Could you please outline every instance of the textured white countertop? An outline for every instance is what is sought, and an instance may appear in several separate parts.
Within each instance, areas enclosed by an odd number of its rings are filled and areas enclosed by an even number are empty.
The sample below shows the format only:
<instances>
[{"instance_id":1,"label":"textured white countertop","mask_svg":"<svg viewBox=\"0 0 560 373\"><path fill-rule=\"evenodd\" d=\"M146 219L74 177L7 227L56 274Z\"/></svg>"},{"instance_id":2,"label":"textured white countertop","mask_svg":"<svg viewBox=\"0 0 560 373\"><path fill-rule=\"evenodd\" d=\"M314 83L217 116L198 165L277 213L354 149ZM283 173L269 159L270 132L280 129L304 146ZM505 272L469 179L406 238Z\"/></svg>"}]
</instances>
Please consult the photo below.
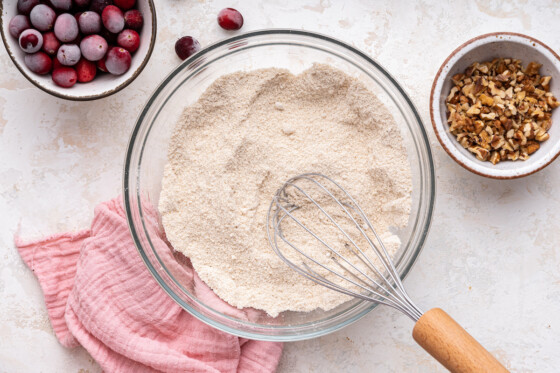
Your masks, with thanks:
<instances>
[{"instance_id":1,"label":"textured white countertop","mask_svg":"<svg viewBox=\"0 0 560 373\"><path fill-rule=\"evenodd\" d=\"M434 136L429 119L428 104L431 82L441 63L454 48L474 36L493 31L515 31L532 36L560 51L560 3L552 1L475 1L447 2L296 0L257 1L229 1L157 0L158 36L153 56L143 73L124 91L99 101L76 103L57 99L35 88L18 72L2 47L0 62L0 372L97 372L101 370L83 348L68 350L59 345L50 326L39 286L32 272L21 261L13 245L13 235L18 229L25 239L88 226L95 205L120 193L124 152L138 112L161 79L179 63L173 48L176 38L185 34L197 37L203 46L231 35L216 26L216 13L227 5L239 9L245 17L244 31L275 27L294 28L320 32L345 41L370 54L398 79L417 106L426 126L435 159L437 182L437 202L431 230L424 250L405 283L411 296L424 310L437 305L445 309L514 372L557 372L560 362L560 200L557 188L560 183L560 161L535 175L512 181L487 180L461 168L445 154ZM390 309L380 308L342 331L317 339L287 344L278 372L444 372L411 338L412 321Z\"/></svg>"}]
</instances>

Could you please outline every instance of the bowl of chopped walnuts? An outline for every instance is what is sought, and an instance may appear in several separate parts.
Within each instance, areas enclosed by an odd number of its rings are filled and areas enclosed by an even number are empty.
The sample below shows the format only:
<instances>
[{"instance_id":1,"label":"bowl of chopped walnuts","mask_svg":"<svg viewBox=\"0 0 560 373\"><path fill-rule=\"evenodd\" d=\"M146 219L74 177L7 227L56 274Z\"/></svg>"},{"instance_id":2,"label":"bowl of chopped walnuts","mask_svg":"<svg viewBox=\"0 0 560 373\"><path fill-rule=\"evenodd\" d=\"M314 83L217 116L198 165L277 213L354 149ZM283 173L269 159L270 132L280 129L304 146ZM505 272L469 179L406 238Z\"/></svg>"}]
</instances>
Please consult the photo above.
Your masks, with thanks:
<instances>
[{"instance_id":1,"label":"bowl of chopped walnuts","mask_svg":"<svg viewBox=\"0 0 560 373\"><path fill-rule=\"evenodd\" d=\"M527 176L544 168L560 155L560 126L553 123L560 120L560 102L556 99L560 94L560 57L545 44L531 37L514 33L502 32L482 35L468 41L453 51L440 68L433 82L430 99L430 115L435 132L443 148L459 164L470 171L483 176L499 179L509 179Z\"/></svg>"}]
</instances>

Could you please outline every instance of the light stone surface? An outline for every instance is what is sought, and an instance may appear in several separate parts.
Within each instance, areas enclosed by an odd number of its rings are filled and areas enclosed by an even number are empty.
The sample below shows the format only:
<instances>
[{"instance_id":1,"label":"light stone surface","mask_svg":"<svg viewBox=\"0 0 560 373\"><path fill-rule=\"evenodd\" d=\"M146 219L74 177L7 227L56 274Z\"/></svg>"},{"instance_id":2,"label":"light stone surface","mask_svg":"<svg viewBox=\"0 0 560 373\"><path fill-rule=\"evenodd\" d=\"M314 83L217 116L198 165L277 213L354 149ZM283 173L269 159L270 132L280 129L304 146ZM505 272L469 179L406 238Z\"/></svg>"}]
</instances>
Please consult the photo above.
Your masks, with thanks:
<instances>
[{"instance_id":1,"label":"light stone surface","mask_svg":"<svg viewBox=\"0 0 560 373\"><path fill-rule=\"evenodd\" d=\"M470 1L450 2L287 0L268 1L216 1L156 0L159 33L154 53L142 75L121 93L95 102L77 103L57 99L35 88L18 72L2 48L0 58L0 372L100 372L100 368L81 347L70 351L60 346L52 332L37 280L21 261L12 242L16 231L27 239L88 226L95 205L120 193L124 153L136 116L159 81L179 63L172 47L177 36L194 35L203 46L231 35L216 26L215 16L226 5L239 9L245 17L244 31L275 27L303 29L327 34L361 48L387 68L401 83L419 109L428 132L435 159L437 179L437 204L430 234L421 256L405 283L411 296L425 310L437 305L445 309L507 365L514 372L556 372L560 363L560 224L560 199L555 187L560 184L560 163L556 162L536 175L513 181L495 181L476 176L459 167L443 152L431 129L428 111L429 89L437 69L451 51L469 38L488 32L513 31L528 34L559 50L560 4L553 1ZM378 308L360 321L339 332L318 339L287 344L278 372L445 372L411 338L412 321L390 309Z\"/></svg>"}]
</instances>

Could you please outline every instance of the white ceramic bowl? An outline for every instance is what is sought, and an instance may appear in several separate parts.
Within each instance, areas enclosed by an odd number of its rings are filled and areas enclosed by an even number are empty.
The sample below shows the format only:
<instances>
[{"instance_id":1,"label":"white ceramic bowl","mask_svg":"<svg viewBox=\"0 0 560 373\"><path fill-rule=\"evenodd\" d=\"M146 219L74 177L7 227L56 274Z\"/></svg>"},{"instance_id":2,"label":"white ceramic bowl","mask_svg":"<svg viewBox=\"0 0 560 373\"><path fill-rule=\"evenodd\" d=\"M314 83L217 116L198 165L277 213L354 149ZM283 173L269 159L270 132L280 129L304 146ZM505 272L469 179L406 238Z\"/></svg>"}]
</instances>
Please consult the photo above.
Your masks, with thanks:
<instances>
[{"instance_id":1,"label":"white ceramic bowl","mask_svg":"<svg viewBox=\"0 0 560 373\"><path fill-rule=\"evenodd\" d=\"M60 87L53 83L51 74L39 75L30 71L24 62L24 53L19 47L17 39L13 38L8 31L9 22L17 13L17 0L1 0L0 9L2 16L0 22L2 38L6 49L13 62L23 75L34 85L48 93L60 98L79 101L92 100L108 96L121 90L133 81L140 73L149 60L154 46L156 34L156 14L153 0L137 0L137 8L143 13L144 24L140 34L140 45L138 49L133 55L130 69L125 73L119 76L104 74L97 76L93 81L86 83L78 83L70 88Z\"/></svg>"},{"instance_id":2,"label":"white ceramic bowl","mask_svg":"<svg viewBox=\"0 0 560 373\"><path fill-rule=\"evenodd\" d=\"M453 51L440 68L433 82L430 99L430 112L432 124L438 139L445 150L456 162L470 171L483 176L499 179L511 179L526 176L541 170L553 161L560 153L560 110L554 109L552 117L552 126L549 131L550 139L540 144L541 148L525 161L504 161L494 165L489 162L480 161L471 153L462 147L450 131L447 122L447 110L445 104L445 100L452 86L451 77L456 74L462 72L474 62L488 61L498 57L509 57L520 59L525 67L531 61L542 63L541 75L548 75L552 76L550 88L555 97L560 97L560 57L553 50L543 43L531 37L519 34L506 32L501 32L482 35L466 42Z\"/></svg>"}]
</instances>

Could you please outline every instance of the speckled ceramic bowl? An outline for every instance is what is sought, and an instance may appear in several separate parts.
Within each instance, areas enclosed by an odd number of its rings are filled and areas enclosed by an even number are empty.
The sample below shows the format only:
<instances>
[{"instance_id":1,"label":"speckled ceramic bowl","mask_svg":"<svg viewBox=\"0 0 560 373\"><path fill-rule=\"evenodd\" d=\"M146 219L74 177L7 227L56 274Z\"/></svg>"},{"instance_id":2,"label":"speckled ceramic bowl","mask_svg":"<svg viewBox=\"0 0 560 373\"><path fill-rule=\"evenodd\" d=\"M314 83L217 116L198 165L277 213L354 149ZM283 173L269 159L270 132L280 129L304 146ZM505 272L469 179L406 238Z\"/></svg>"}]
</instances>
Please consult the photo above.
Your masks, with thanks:
<instances>
[{"instance_id":1,"label":"speckled ceramic bowl","mask_svg":"<svg viewBox=\"0 0 560 373\"><path fill-rule=\"evenodd\" d=\"M273 318L256 309L229 309L210 299L192 276L184 275L190 270L190 262L169 245L163 243L165 236L157 208L160 196L164 166L167 162L168 145L176 124L186 106L195 103L208 86L222 75L235 72L274 67L287 69L294 73L299 73L317 63L324 63L340 69L363 82L387 107L394 117L404 142L412 174L412 204L408 225L394 232L400 237L402 244L394 259L398 273L405 278L421 249L427 234L432 215L435 192L435 177L431 153L422 121L410 99L394 78L374 60L351 46L323 35L297 30L263 30L240 35L208 46L182 63L163 81L150 98L141 113L131 136L125 162L123 195L126 213L132 236L142 258L158 283L179 305L199 319L221 330L246 338L279 341L291 341L315 337L335 331L361 318L376 306L372 303L357 299L351 300L329 311L317 310L310 312L283 312L277 317Z\"/></svg>"},{"instance_id":2,"label":"speckled ceramic bowl","mask_svg":"<svg viewBox=\"0 0 560 373\"><path fill-rule=\"evenodd\" d=\"M17 13L16 5L18 0L2 0L0 4L0 10L2 14L0 21L0 27L3 43L14 64L25 77L36 86L46 92L57 97L70 100L80 101L93 100L105 97L115 93L129 85L140 73L147 63L153 50L156 36L156 13L153 0L137 0L137 8L143 13L144 23L140 36L140 46L133 56L130 69L122 75L116 76L105 74L98 76L92 81L84 84L78 83L70 88L60 87L53 83L51 74L39 75L30 71L23 61L25 53L19 48L18 41L9 34L8 27L10 21Z\"/></svg>"},{"instance_id":3,"label":"speckled ceramic bowl","mask_svg":"<svg viewBox=\"0 0 560 373\"><path fill-rule=\"evenodd\" d=\"M499 179L511 179L526 176L541 170L557 158L560 153L560 110L554 110L552 117L552 126L549 131L550 139L545 142L541 143L541 148L525 161L504 161L494 165L489 162L480 161L471 153L462 147L450 131L447 122L447 110L445 104L445 100L452 86L451 77L456 74L462 72L474 62L488 61L498 57L510 57L520 59L525 67L530 61L536 61L542 64L541 75L552 75L551 91L556 97L560 97L560 57L553 50L543 43L531 37L519 34L506 32L481 35L466 42L453 51L440 68L433 82L430 99L430 112L432 124L437 137L445 151L459 164L470 171L483 176Z\"/></svg>"}]
</instances>

